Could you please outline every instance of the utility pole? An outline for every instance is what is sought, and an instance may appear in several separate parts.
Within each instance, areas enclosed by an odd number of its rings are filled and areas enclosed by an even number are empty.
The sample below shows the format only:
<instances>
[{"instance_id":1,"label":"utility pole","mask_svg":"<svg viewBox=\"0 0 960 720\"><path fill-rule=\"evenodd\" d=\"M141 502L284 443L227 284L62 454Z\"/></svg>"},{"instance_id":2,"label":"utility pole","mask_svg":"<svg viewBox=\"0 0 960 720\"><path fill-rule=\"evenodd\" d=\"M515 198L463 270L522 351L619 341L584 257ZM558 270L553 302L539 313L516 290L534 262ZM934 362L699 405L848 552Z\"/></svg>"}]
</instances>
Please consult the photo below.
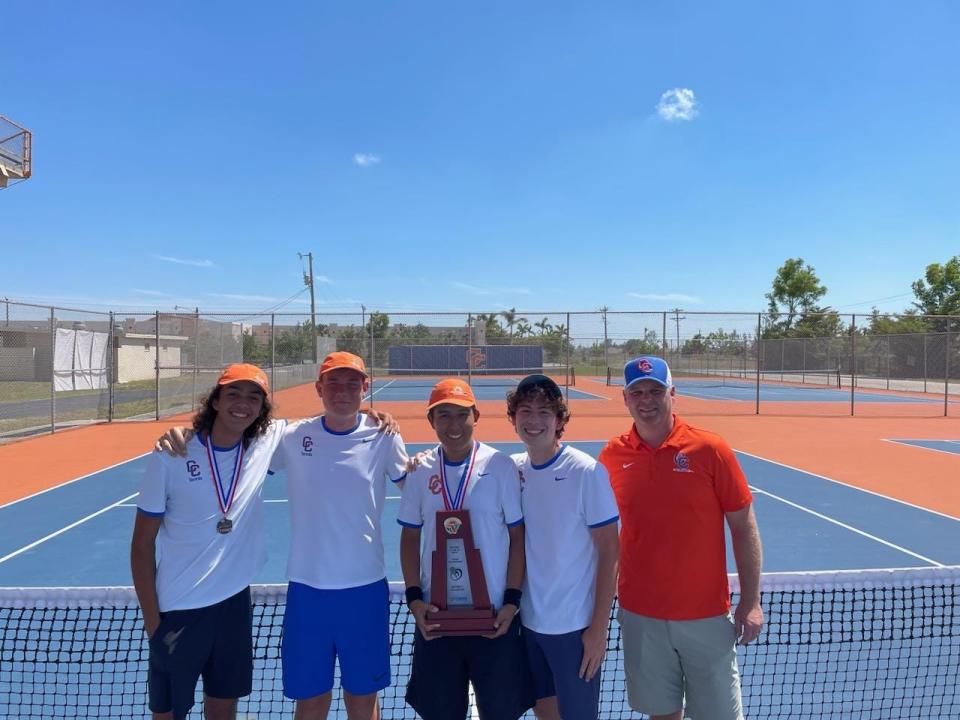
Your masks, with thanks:
<instances>
[{"instance_id":1,"label":"utility pole","mask_svg":"<svg viewBox=\"0 0 960 720\"><path fill-rule=\"evenodd\" d=\"M675 315L676 331L676 349L678 358L681 352L680 335L680 321L687 318L685 316L681 317L680 313L683 312L682 308L677 307L669 311Z\"/></svg>"},{"instance_id":2,"label":"utility pole","mask_svg":"<svg viewBox=\"0 0 960 720\"><path fill-rule=\"evenodd\" d=\"M298 257L302 260L305 256L308 260L308 270L304 275L304 284L310 289L311 309L311 324L310 328L311 346L311 357L314 364L318 362L317 350L316 314L315 309L314 281L314 277L312 265L312 252L302 253L298 253Z\"/></svg>"},{"instance_id":3,"label":"utility pole","mask_svg":"<svg viewBox=\"0 0 960 720\"><path fill-rule=\"evenodd\" d=\"M608 340L608 321L607 314L609 310L608 306L603 306L598 310L602 315L604 333L603 337L604 341L604 362L605 370L609 369L608 350L609 345Z\"/></svg>"}]
</instances>

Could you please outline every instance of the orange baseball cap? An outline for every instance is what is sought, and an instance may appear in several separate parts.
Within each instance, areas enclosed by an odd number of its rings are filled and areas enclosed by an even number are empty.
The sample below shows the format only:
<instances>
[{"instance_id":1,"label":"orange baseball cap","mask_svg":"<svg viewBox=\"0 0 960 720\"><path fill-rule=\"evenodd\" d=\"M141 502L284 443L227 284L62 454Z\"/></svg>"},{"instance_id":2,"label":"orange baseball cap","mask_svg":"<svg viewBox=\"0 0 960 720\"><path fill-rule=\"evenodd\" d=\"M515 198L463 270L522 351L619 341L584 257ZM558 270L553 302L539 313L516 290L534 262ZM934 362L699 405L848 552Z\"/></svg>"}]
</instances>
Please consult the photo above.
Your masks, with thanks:
<instances>
[{"instance_id":1,"label":"orange baseball cap","mask_svg":"<svg viewBox=\"0 0 960 720\"><path fill-rule=\"evenodd\" d=\"M242 381L247 381L252 382L259 386L265 394L269 393L269 387L268 378L265 372L260 368L252 364L240 363L236 363L228 366L222 373L217 382L220 386Z\"/></svg>"},{"instance_id":2,"label":"orange baseball cap","mask_svg":"<svg viewBox=\"0 0 960 720\"><path fill-rule=\"evenodd\" d=\"M446 403L467 407L476 407L476 400L469 384L459 379L446 379L437 383L433 388L430 395L427 408L428 411L438 405Z\"/></svg>"},{"instance_id":3,"label":"orange baseball cap","mask_svg":"<svg viewBox=\"0 0 960 720\"><path fill-rule=\"evenodd\" d=\"M325 357L319 371L320 377L325 373L335 369L346 368L356 371L367 377L367 373L365 368L365 364L362 358L351 353L343 351L337 351L329 354Z\"/></svg>"}]
</instances>

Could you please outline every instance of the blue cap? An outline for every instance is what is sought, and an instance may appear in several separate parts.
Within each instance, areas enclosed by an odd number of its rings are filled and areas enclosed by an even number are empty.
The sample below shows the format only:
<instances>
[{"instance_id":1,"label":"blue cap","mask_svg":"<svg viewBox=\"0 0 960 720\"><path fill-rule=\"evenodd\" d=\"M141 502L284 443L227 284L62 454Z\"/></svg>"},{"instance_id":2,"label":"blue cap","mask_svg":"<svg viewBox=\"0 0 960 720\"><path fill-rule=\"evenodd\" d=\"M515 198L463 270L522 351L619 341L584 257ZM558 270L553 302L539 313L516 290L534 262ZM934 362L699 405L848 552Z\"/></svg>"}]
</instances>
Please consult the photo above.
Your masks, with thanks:
<instances>
[{"instance_id":1,"label":"blue cap","mask_svg":"<svg viewBox=\"0 0 960 720\"><path fill-rule=\"evenodd\" d=\"M668 389L673 385L671 372L666 362L661 358L650 356L641 356L627 362L624 367L624 373L625 387L628 388L637 382L644 380L654 380Z\"/></svg>"}]
</instances>

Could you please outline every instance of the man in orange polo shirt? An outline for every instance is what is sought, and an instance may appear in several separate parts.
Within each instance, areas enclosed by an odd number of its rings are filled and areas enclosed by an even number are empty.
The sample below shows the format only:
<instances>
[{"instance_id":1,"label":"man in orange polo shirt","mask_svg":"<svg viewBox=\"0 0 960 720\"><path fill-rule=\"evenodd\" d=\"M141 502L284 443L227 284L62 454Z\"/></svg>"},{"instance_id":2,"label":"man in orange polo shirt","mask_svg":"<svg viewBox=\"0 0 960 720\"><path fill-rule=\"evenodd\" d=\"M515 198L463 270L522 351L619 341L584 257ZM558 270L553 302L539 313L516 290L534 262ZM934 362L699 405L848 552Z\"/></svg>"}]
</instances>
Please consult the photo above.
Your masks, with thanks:
<instances>
[{"instance_id":1,"label":"man in orange polo shirt","mask_svg":"<svg viewBox=\"0 0 960 720\"><path fill-rule=\"evenodd\" d=\"M651 716L651 720L682 720L685 711L692 720L743 720L735 644L752 642L758 635L764 622L759 593L762 548L747 481L729 445L716 434L690 426L671 411L675 392L668 363L657 357L640 357L625 364L623 400L634 422L629 431L609 441L599 458L609 473L619 509L621 526L621 556L618 592L629 705ZM731 617L723 521L729 526L741 589L740 600Z\"/></svg>"}]
</instances>

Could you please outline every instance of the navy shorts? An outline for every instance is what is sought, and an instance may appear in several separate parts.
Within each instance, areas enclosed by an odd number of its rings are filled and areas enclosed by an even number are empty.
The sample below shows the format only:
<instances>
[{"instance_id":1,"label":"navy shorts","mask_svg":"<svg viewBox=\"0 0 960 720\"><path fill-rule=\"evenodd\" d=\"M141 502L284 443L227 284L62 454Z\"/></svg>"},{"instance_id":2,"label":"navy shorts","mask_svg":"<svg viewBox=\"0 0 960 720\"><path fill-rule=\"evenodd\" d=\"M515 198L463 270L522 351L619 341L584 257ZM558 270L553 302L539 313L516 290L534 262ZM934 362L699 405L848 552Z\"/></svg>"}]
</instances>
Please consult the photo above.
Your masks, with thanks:
<instances>
[{"instance_id":1,"label":"navy shorts","mask_svg":"<svg viewBox=\"0 0 960 720\"><path fill-rule=\"evenodd\" d=\"M473 685L479 715L482 720L516 720L534 705L534 694L521 632L520 617L516 616L506 634L496 639L477 637L444 637L426 641L417 629L415 636L412 669L405 699L424 720L460 720L466 717L468 709L468 682Z\"/></svg>"},{"instance_id":2,"label":"navy shorts","mask_svg":"<svg viewBox=\"0 0 960 720\"><path fill-rule=\"evenodd\" d=\"M391 684L389 626L389 588L385 579L364 586L342 589L321 589L295 582L289 582L281 648L284 696L294 699L307 699L331 692L334 682L335 660L339 662L342 689L354 695L369 695L387 687Z\"/></svg>"},{"instance_id":3,"label":"navy shorts","mask_svg":"<svg viewBox=\"0 0 960 720\"><path fill-rule=\"evenodd\" d=\"M149 640L149 709L155 713L172 713L175 720L186 718L194 702L197 681L202 676L205 695L216 698L233 699L249 695L252 689L252 611L250 593L248 588L233 596L208 607L161 613L161 623Z\"/></svg>"},{"instance_id":4,"label":"navy shorts","mask_svg":"<svg viewBox=\"0 0 960 720\"><path fill-rule=\"evenodd\" d=\"M601 674L599 670L590 682L578 677L583 654L582 631L560 634L542 634L523 628L537 700L556 695L560 716L566 720L594 720L598 717Z\"/></svg>"}]
</instances>

